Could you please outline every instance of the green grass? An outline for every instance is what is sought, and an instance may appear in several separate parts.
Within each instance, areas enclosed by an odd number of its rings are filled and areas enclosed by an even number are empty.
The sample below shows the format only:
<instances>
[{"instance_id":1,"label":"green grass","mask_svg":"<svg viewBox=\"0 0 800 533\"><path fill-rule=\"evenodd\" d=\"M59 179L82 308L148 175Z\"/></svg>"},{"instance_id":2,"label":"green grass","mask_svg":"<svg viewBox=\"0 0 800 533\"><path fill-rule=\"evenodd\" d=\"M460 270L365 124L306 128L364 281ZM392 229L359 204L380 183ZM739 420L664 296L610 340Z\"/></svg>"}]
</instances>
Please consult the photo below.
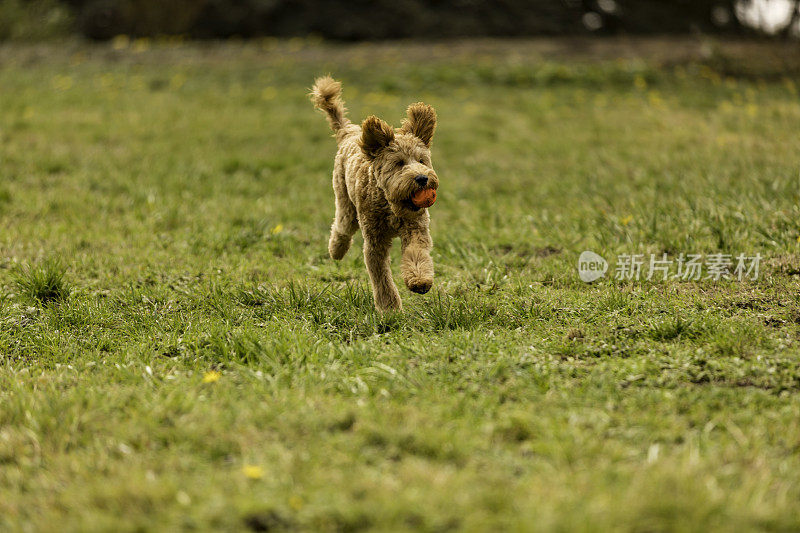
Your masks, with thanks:
<instances>
[{"instance_id":1,"label":"green grass","mask_svg":"<svg viewBox=\"0 0 800 533\"><path fill-rule=\"evenodd\" d=\"M797 530L800 526L800 150L798 77L733 78L700 62L553 56L532 44L328 46L298 42L189 46L120 41L105 48L73 44L0 48L0 530L299 530ZM382 316L373 310L359 239L341 264L327 258L327 234L333 209L329 178L335 148L325 123L304 96L314 76L327 71L342 79L352 118L374 113L398 125L407 104L423 99L439 111L433 161L441 180L439 199L431 211L437 275L433 292L421 297L402 288L404 312ZM577 257L585 249L612 259L622 253L759 253L764 257L758 281L618 281L607 278L587 286L577 276Z\"/></svg>"},{"instance_id":2,"label":"green grass","mask_svg":"<svg viewBox=\"0 0 800 533\"><path fill-rule=\"evenodd\" d=\"M14 276L14 281L17 287L19 295L44 304L63 301L69 297L70 289L64 279L65 269L60 260L45 260L41 265L34 267L28 265L19 267Z\"/></svg>"}]
</instances>

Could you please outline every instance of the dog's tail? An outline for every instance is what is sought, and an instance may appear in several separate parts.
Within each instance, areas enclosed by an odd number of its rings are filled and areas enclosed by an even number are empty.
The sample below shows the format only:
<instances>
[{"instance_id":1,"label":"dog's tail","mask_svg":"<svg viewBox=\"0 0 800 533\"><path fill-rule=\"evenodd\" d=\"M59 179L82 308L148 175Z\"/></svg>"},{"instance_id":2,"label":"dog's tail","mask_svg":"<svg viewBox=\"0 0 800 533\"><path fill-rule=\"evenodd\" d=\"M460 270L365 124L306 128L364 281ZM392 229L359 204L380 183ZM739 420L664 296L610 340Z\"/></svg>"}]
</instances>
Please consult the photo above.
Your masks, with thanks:
<instances>
[{"instance_id":1,"label":"dog's tail","mask_svg":"<svg viewBox=\"0 0 800 533\"><path fill-rule=\"evenodd\" d=\"M346 116L346 109L344 103L341 98L341 83L328 76L316 78L310 96L316 108L323 110L326 114L329 123L334 132L337 132L351 123Z\"/></svg>"}]
</instances>

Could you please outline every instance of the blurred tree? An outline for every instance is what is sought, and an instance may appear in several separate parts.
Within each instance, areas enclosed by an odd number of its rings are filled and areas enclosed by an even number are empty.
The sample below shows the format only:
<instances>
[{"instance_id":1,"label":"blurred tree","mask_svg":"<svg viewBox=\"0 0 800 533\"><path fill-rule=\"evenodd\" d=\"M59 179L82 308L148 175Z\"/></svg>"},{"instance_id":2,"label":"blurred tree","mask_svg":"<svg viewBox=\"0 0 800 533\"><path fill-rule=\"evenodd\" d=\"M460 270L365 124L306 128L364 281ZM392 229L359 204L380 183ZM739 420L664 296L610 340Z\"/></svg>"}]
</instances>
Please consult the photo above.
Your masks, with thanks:
<instances>
[{"instance_id":1,"label":"blurred tree","mask_svg":"<svg viewBox=\"0 0 800 533\"><path fill-rule=\"evenodd\" d=\"M72 15L67 6L57 0L0 0L0 41L7 40L38 40L61 36L68 34L73 26Z\"/></svg>"},{"instance_id":2,"label":"blurred tree","mask_svg":"<svg viewBox=\"0 0 800 533\"><path fill-rule=\"evenodd\" d=\"M754 31L743 23L740 14L755 2L765 3L771 0L424 0L172 0L66 0L77 12L80 31L92 39L107 39L118 34L140 35L181 34L198 38L251 37L263 35L288 36L316 34L326 38L345 40L412 38L436 39L441 37L550 35L592 33L683 33L699 31L713 33L743 33ZM800 16L800 0L781 0L793 3L792 17L783 33L790 35Z\"/></svg>"},{"instance_id":3,"label":"blurred tree","mask_svg":"<svg viewBox=\"0 0 800 533\"><path fill-rule=\"evenodd\" d=\"M782 37L786 39L790 38L794 34L792 33L798 32L798 23L800 20L800 0L795 0L791 12L790 16L788 21L784 27L781 31Z\"/></svg>"}]
</instances>

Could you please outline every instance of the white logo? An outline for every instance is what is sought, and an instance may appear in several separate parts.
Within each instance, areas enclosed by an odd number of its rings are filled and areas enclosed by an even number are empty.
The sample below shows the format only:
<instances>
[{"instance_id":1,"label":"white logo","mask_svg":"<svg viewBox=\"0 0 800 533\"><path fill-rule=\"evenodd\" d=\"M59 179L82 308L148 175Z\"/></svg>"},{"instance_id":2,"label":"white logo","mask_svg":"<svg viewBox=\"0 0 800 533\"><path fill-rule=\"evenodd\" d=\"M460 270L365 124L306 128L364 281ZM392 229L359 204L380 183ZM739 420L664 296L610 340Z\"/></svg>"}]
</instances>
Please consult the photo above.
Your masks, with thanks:
<instances>
[{"instance_id":1,"label":"white logo","mask_svg":"<svg viewBox=\"0 0 800 533\"><path fill-rule=\"evenodd\" d=\"M590 283L604 276L608 269L608 263L602 256L590 251L585 251L580 254L578 262L578 270L580 279L586 283Z\"/></svg>"}]
</instances>

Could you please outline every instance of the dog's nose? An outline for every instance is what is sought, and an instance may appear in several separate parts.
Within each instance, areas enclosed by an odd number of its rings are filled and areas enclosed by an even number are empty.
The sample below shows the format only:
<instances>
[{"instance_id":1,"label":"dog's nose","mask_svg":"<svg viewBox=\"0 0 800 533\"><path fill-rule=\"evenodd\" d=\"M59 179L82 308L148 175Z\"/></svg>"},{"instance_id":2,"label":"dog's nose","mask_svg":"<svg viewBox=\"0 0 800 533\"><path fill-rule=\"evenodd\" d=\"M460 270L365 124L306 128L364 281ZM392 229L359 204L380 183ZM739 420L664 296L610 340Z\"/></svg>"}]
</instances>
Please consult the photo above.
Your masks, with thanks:
<instances>
[{"instance_id":1,"label":"dog's nose","mask_svg":"<svg viewBox=\"0 0 800 533\"><path fill-rule=\"evenodd\" d=\"M420 186L424 187L427 183L428 181L428 177L424 175L417 175L415 178L416 183Z\"/></svg>"}]
</instances>

